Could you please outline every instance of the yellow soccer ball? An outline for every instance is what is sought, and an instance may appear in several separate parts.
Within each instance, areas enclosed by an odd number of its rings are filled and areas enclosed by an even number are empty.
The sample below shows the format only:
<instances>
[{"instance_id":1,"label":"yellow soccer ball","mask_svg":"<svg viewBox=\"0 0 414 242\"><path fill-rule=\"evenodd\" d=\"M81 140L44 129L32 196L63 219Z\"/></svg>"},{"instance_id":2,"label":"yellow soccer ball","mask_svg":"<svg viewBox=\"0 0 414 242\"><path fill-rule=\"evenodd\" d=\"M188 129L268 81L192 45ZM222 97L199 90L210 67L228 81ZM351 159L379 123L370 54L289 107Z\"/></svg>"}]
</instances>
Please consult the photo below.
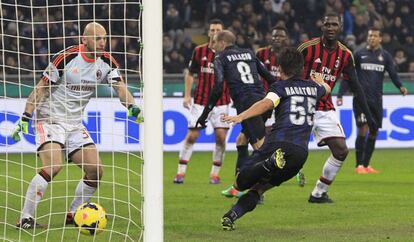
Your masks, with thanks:
<instances>
[{"instance_id":1,"label":"yellow soccer ball","mask_svg":"<svg viewBox=\"0 0 414 242\"><path fill-rule=\"evenodd\" d=\"M106 213L103 207L96 203L84 203L78 207L75 213L74 218L74 223L81 233L87 235L95 235L101 233L105 228L107 224L107 218Z\"/></svg>"}]
</instances>

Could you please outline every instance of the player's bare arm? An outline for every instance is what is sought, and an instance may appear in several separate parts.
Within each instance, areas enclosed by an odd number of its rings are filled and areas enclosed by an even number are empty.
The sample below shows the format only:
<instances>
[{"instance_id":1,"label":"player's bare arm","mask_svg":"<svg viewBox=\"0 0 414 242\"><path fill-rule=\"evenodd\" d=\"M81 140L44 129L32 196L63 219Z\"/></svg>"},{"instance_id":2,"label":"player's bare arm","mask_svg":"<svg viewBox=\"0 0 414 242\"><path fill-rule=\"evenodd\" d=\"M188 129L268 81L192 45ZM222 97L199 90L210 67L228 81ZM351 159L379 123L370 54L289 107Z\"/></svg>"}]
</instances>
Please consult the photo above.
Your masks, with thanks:
<instances>
[{"instance_id":1,"label":"player's bare arm","mask_svg":"<svg viewBox=\"0 0 414 242\"><path fill-rule=\"evenodd\" d=\"M132 95L127 88L126 83L125 85L124 81L119 81L113 84L112 85L112 86L117 93L122 105L128 108L130 105L134 105L135 103L134 99Z\"/></svg>"},{"instance_id":2,"label":"player's bare arm","mask_svg":"<svg viewBox=\"0 0 414 242\"><path fill-rule=\"evenodd\" d=\"M48 80L41 79L38 83L34 88L28 98L26 102L26 104L24 112L30 114L35 110L37 106L41 101L49 89L50 85Z\"/></svg>"},{"instance_id":3,"label":"player's bare arm","mask_svg":"<svg viewBox=\"0 0 414 242\"><path fill-rule=\"evenodd\" d=\"M189 71L187 71L185 75L185 89L184 93L183 106L188 109L190 109L191 105L191 92L194 80L193 73L192 73Z\"/></svg>"},{"instance_id":4,"label":"player's bare arm","mask_svg":"<svg viewBox=\"0 0 414 242\"><path fill-rule=\"evenodd\" d=\"M240 123L245 120L253 117L258 116L273 108L274 106L273 102L270 98L265 98L253 104L249 109L248 109L236 116L223 116L222 120L229 123L233 123L235 124Z\"/></svg>"}]
</instances>

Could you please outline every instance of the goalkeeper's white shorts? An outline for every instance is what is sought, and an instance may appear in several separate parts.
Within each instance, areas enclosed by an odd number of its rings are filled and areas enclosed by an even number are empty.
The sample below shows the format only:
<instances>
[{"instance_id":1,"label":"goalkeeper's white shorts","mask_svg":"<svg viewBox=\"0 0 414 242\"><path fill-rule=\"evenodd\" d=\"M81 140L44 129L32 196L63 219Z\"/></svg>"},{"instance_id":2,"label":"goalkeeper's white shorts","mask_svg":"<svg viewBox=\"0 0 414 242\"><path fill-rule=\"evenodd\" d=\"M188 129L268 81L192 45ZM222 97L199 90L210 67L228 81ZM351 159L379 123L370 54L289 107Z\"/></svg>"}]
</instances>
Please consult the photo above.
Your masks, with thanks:
<instances>
[{"instance_id":1,"label":"goalkeeper's white shorts","mask_svg":"<svg viewBox=\"0 0 414 242\"><path fill-rule=\"evenodd\" d=\"M90 144L94 144L94 142L86 128L81 124L73 125L75 124L59 123L49 123L40 121L35 124L36 142L37 150L41 149L43 145L50 142L54 142L59 143L62 147L66 149L66 155L70 158L71 153L84 146Z\"/></svg>"},{"instance_id":2,"label":"goalkeeper's white shorts","mask_svg":"<svg viewBox=\"0 0 414 242\"><path fill-rule=\"evenodd\" d=\"M336 113L333 109L329 111L316 111L314 118L314 125L312 131L318 145L318 146L322 146L326 145L325 139L332 138L336 137L345 138L345 135Z\"/></svg>"},{"instance_id":3,"label":"goalkeeper's white shorts","mask_svg":"<svg viewBox=\"0 0 414 242\"><path fill-rule=\"evenodd\" d=\"M209 114L207 121L208 121L212 124L213 128L228 128L231 126L227 123L222 121L221 118L223 114L224 114L228 115L229 113L230 105L221 105L213 108L213 109ZM204 109L204 106L202 105L197 104L193 104L190 110L190 116L188 120L188 127L190 128L194 128L196 123L198 119L201 115Z\"/></svg>"}]
</instances>

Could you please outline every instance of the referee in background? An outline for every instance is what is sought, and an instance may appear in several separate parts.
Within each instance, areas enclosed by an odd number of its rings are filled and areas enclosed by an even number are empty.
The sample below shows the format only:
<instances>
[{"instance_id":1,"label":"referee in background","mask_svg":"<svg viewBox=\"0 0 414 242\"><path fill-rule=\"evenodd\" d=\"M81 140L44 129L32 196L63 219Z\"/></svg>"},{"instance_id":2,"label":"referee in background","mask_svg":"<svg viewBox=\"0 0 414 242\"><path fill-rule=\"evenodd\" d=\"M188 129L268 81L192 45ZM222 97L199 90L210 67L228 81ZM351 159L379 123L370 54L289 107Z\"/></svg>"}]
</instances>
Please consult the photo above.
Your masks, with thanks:
<instances>
[{"instance_id":1,"label":"referee in background","mask_svg":"<svg viewBox=\"0 0 414 242\"><path fill-rule=\"evenodd\" d=\"M354 54L356 71L360 82L366 97L369 108L379 128L382 126L383 112L382 100L384 73L387 71L393 83L399 90L402 95L407 95L408 91L403 85L397 73L396 67L390 54L381 47L382 35L381 30L372 26L368 31L367 46L359 50ZM355 142L356 160L356 165L355 172L358 174L377 173L379 172L370 166L370 159L375 148L375 144L378 130L369 130L366 118L361 108L356 101L354 96L353 105L354 115L358 129L357 137ZM342 81L340 87L337 98L337 105L341 106L343 103L342 95L349 90L347 82Z\"/></svg>"}]
</instances>

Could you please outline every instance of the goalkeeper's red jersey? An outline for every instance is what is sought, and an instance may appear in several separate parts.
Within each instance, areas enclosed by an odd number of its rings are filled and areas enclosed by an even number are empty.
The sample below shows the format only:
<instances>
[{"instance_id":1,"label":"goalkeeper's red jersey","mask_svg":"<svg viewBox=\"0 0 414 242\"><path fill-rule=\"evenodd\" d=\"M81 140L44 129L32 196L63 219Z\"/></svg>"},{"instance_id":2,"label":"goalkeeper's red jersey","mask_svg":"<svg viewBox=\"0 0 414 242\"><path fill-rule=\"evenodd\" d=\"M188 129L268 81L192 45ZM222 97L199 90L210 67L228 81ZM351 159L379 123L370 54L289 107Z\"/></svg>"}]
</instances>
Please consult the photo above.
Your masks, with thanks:
<instances>
[{"instance_id":1,"label":"goalkeeper's red jersey","mask_svg":"<svg viewBox=\"0 0 414 242\"><path fill-rule=\"evenodd\" d=\"M277 57L276 52L272 51L272 46L262 48L258 49L256 55L260 61L264 64L266 68L271 74L273 76L277 79L275 80L280 80L281 76L280 75L280 70L277 63ZM264 87L265 93L267 93L269 86L268 82L266 81L262 78Z\"/></svg>"},{"instance_id":2,"label":"goalkeeper's red jersey","mask_svg":"<svg viewBox=\"0 0 414 242\"><path fill-rule=\"evenodd\" d=\"M215 78L214 73L214 65L213 65L215 54L213 50L208 47L208 44L204 44L196 47L193 53L192 58L189 64L189 72L197 74L197 78L196 85L194 93L194 103L206 106L208 102L209 95L214 86L214 82ZM224 82L223 90L223 94L217 102L216 106L222 105L226 105L230 103L230 99L229 92L226 82Z\"/></svg>"},{"instance_id":3,"label":"goalkeeper's red jersey","mask_svg":"<svg viewBox=\"0 0 414 242\"><path fill-rule=\"evenodd\" d=\"M348 76L343 69L350 69L355 70L352 52L343 44L337 40L337 45L335 49L331 51L324 47L321 37L312 39L301 44L297 49L304 55L304 68L303 79L310 79L311 74L314 72L322 73L326 83L333 89L339 77L343 72L343 79L347 80ZM335 110L332 100L331 93L329 95L322 97L317 104L317 110L322 111ZM350 64L352 68L347 68Z\"/></svg>"}]
</instances>

